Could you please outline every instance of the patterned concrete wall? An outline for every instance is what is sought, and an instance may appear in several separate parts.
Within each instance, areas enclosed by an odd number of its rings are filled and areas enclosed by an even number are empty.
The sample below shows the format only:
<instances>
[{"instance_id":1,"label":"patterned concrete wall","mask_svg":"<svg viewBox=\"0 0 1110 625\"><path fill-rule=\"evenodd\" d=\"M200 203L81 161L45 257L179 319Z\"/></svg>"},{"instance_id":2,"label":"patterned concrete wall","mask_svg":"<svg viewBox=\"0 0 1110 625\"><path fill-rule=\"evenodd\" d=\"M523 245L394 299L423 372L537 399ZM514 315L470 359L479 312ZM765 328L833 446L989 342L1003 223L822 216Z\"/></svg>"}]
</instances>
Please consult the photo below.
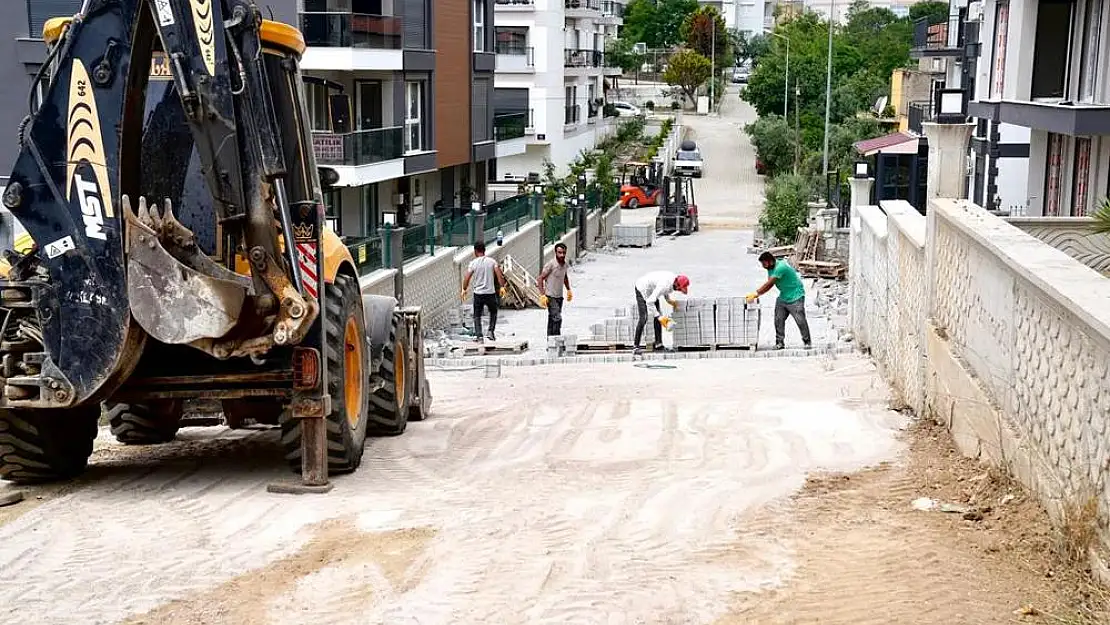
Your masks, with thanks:
<instances>
[{"instance_id":1,"label":"patterned concrete wall","mask_svg":"<svg viewBox=\"0 0 1110 625\"><path fill-rule=\"evenodd\" d=\"M394 276L397 270L389 269L382 269L365 276L360 279L360 287L363 294L371 294L385 296L394 296L395 286Z\"/></svg>"},{"instance_id":2,"label":"patterned concrete wall","mask_svg":"<svg viewBox=\"0 0 1110 625\"><path fill-rule=\"evenodd\" d=\"M920 220L889 206L881 224L871 206L853 216L851 268L853 328L862 345L869 347L893 385L915 409L947 423L958 446L966 453L1006 468L1036 493L1055 519L1095 498L1099 512L1098 529L1105 548L1110 542L1110 281L1058 249L965 201L935 200L930 204L929 232L923 234ZM931 250L936 269L929 273L925 261ZM878 305L885 291L887 306Z\"/></svg>"},{"instance_id":3,"label":"patterned concrete wall","mask_svg":"<svg viewBox=\"0 0 1110 625\"><path fill-rule=\"evenodd\" d=\"M618 204L606 211L602 222L603 238L606 241L611 240L614 226L621 224L622 211Z\"/></svg>"},{"instance_id":4,"label":"patterned concrete wall","mask_svg":"<svg viewBox=\"0 0 1110 625\"><path fill-rule=\"evenodd\" d=\"M421 306L423 310L425 328L443 328L447 326L448 311L459 303L458 296L461 286L455 264L456 248L449 248L438 251L434 256L421 258L404 266L404 282L405 304L409 306Z\"/></svg>"},{"instance_id":5,"label":"patterned concrete wall","mask_svg":"<svg viewBox=\"0 0 1110 625\"><path fill-rule=\"evenodd\" d=\"M1061 250L1089 267L1105 274L1110 273L1110 236L1094 234L1094 220L1088 217L1076 218L1044 217L1017 217L1007 219L1008 222L1048 244Z\"/></svg>"}]
</instances>

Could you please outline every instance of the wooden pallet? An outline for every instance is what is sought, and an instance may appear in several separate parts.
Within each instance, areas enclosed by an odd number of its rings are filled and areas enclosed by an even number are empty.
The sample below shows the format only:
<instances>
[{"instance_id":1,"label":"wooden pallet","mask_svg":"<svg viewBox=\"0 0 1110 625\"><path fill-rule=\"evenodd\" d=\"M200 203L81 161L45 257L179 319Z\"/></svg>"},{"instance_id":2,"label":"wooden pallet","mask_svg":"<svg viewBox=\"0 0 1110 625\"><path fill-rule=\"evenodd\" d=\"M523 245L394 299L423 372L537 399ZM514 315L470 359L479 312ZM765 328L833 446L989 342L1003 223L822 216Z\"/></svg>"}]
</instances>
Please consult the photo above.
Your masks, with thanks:
<instances>
[{"instance_id":1,"label":"wooden pallet","mask_svg":"<svg viewBox=\"0 0 1110 625\"><path fill-rule=\"evenodd\" d=\"M528 349L528 341L510 342L497 341L493 342L479 343L475 342L457 343L453 345L453 351L457 351L461 350L465 356L482 355L494 355L517 354L522 353Z\"/></svg>"},{"instance_id":2,"label":"wooden pallet","mask_svg":"<svg viewBox=\"0 0 1110 625\"><path fill-rule=\"evenodd\" d=\"M837 261L828 261L806 260L797 262L797 268L800 274L804 277L835 278L838 279L843 277L847 273L847 269L843 262Z\"/></svg>"},{"instance_id":3,"label":"wooden pallet","mask_svg":"<svg viewBox=\"0 0 1110 625\"><path fill-rule=\"evenodd\" d=\"M532 306L539 306L541 294L538 287L537 279L533 277L527 269L514 260L512 256L507 255L501 263L502 271L508 282L505 297L501 299L501 305L506 308L523 309Z\"/></svg>"},{"instance_id":4,"label":"wooden pallet","mask_svg":"<svg viewBox=\"0 0 1110 625\"><path fill-rule=\"evenodd\" d=\"M630 352L634 351L634 345L621 342L595 341L584 341L577 344L577 352L609 352L613 353ZM648 352L655 351L649 346L645 346L643 351Z\"/></svg>"},{"instance_id":5,"label":"wooden pallet","mask_svg":"<svg viewBox=\"0 0 1110 625\"><path fill-rule=\"evenodd\" d=\"M727 351L750 350L754 351L756 347L750 344L716 344L712 345L703 345L681 346L675 348L679 351L690 352L719 351Z\"/></svg>"}]
</instances>

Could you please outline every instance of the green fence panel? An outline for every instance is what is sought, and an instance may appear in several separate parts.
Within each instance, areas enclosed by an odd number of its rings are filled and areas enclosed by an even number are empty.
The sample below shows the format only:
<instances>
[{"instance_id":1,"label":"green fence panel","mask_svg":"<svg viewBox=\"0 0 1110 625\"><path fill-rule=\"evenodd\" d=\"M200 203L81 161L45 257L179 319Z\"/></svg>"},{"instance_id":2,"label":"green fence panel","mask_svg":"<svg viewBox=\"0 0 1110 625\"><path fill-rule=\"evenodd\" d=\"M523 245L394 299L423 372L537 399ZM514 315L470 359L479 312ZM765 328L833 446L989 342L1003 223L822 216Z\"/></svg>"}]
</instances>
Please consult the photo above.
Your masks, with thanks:
<instances>
[{"instance_id":1,"label":"green fence panel","mask_svg":"<svg viewBox=\"0 0 1110 625\"><path fill-rule=\"evenodd\" d=\"M402 236L402 252L403 260L407 261L427 253L427 224L420 224L406 227Z\"/></svg>"},{"instance_id":2,"label":"green fence panel","mask_svg":"<svg viewBox=\"0 0 1110 625\"><path fill-rule=\"evenodd\" d=\"M355 262L359 275L364 276L382 268L382 241L380 237L376 236L348 241L346 245Z\"/></svg>"}]
</instances>

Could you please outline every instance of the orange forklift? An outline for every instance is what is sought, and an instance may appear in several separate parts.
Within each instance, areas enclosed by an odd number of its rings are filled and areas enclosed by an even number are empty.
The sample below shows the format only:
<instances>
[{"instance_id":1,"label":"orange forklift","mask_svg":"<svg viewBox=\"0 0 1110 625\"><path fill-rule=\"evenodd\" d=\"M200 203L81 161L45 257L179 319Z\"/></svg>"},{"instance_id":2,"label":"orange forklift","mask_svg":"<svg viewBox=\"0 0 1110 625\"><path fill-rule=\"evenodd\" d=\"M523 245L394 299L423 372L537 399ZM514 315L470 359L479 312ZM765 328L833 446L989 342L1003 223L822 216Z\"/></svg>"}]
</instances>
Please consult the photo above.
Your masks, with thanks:
<instances>
[{"instance_id":1,"label":"orange forklift","mask_svg":"<svg viewBox=\"0 0 1110 625\"><path fill-rule=\"evenodd\" d=\"M662 176L663 165L661 161L653 160L649 163L639 162L629 162L624 165L622 176L620 204L622 208L636 209L643 206L651 207L660 205L663 191Z\"/></svg>"}]
</instances>

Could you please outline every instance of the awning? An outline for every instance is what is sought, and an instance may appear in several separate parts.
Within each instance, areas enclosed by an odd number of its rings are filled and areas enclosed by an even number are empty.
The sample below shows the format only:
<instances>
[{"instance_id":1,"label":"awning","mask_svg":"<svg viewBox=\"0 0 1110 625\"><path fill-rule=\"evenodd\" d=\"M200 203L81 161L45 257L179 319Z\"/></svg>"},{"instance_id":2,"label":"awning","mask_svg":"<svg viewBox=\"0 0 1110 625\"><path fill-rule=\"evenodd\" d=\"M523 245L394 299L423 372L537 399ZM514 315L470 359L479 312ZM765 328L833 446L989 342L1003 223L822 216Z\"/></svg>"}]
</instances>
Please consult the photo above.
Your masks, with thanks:
<instances>
[{"instance_id":1,"label":"awning","mask_svg":"<svg viewBox=\"0 0 1110 625\"><path fill-rule=\"evenodd\" d=\"M855 149L863 156L869 156L877 153L892 154L916 154L919 149L920 138L900 132L871 139L860 141L854 144Z\"/></svg>"}]
</instances>

